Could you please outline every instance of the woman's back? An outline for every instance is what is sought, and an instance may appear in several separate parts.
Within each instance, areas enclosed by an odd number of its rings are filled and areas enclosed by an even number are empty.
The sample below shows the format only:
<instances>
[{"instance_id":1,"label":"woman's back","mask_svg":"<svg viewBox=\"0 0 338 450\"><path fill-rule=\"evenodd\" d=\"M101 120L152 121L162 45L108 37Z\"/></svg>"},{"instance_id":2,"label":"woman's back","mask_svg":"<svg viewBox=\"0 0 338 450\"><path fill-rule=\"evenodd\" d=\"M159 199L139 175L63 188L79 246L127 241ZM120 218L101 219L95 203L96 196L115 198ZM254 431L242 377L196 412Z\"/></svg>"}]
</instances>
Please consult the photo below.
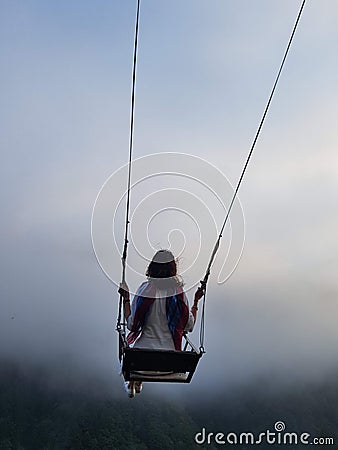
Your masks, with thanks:
<instances>
[{"instance_id":1,"label":"woman's back","mask_svg":"<svg viewBox=\"0 0 338 450\"><path fill-rule=\"evenodd\" d=\"M171 333L168 326L166 311L166 304L167 292L164 290L160 290L156 289L156 298L151 307L144 327L141 335L135 343L135 348L148 348L152 349L175 350L175 349Z\"/></svg>"},{"instance_id":2,"label":"woman's back","mask_svg":"<svg viewBox=\"0 0 338 450\"><path fill-rule=\"evenodd\" d=\"M138 290L133 301L131 314L128 318L127 324L129 329L133 329L134 320L137 313L137 299L147 292L151 291L154 297L148 310L145 315L146 317L140 334L134 344L134 348L144 348L168 350L175 350L175 346L172 331L170 331L168 320L170 320L170 316L169 303L173 301L173 296L177 293L177 289L169 288L165 289L154 285L154 282L149 281L142 284ZM194 324L194 319L190 311L188 314L187 320L183 331L192 331ZM179 287L178 289L183 295L183 300L188 310L188 301L185 295Z\"/></svg>"}]
</instances>

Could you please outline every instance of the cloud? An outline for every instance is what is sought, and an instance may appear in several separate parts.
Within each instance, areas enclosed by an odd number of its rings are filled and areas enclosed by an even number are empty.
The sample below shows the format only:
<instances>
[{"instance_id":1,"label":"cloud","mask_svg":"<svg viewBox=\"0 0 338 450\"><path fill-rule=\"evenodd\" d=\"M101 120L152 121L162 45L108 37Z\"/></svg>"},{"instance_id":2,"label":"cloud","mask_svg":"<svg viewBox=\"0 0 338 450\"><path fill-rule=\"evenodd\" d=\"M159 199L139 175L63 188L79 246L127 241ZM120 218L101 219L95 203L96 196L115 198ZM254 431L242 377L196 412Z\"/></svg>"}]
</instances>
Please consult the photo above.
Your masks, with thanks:
<instances>
[{"instance_id":1,"label":"cloud","mask_svg":"<svg viewBox=\"0 0 338 450\"><path fill-rule=\"evenodd\" d=\"M132 41L134 10L114 5L112 11L113 28L98 14L92 23L88 14L93 44L88 46L88 37L72 9L66 19L37 3L38 16L29 11L8 15L8 26L4 30L7 53L1 53L7 70L0 74L6 88L2 139L2 231L0 354L23 362L44 364L54 368L63 361L77 371L118 384L115 334L116 298L115 289L103 275L95 260L90 241L90 216L96 194L106 178L127 161ZM216 271L212 273L208 295L206 341L208 353L203 357L192 389L209 388L220 383L231 385L265 373L304 377L319 376L337 367L335 347L338 338L334 319L337 315L337 247L335 238L338 221L336 210L337 167L335 51L334 4L327 7L308 3L295 43L240 193L246 220L246 244L240 265L227 283L217 286ZM289 25L294 21L295 3L291 1L277 6L263 1L260 9L246 2L225 4L215 1L212 9L201 1L191 13L190 4L175 3L183 12L178 18L175 8L167 8L170 18L163 14L163 38L170 51L164 52L154 17L163 11L161 6L149 4L142 13L143 17L136 104L135 157L165 151L178 151L200 156L214 164L236 183L265 103L280 55ZM36 23L36 17L43 17L53 26L45 41L37 34L29 35ZM24 30L17 25L15 41L9 25L25 22ZM171 25L177 21L180 25L173 36ZM218 224L222 219L221 210L214 213ZM209 249L205 249L205 260L209 258ZM166 387L169 393L178 388ZM235 30L241 23L241 34Z\"/></svg>"}]
</instances>

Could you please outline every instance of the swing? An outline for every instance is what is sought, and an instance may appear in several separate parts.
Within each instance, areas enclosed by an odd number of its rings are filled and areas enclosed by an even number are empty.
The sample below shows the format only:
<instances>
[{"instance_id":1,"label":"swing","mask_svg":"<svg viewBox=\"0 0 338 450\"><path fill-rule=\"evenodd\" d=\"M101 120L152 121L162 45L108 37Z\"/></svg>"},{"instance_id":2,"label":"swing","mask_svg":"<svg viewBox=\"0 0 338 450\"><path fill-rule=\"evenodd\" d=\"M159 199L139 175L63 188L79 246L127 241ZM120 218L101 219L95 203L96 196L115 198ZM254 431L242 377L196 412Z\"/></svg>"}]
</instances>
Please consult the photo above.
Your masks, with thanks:
<instances>
[{"instance_id":1,"label":"swing","mask_svg":"<svg viewBox=\"0 0 338 450\"><path fill-rule=\"evenodd\" d=\"M122 373L125 381L171 382L182 383L189 383L193 376L203 352L197 350L186 334L184 337L185 343L183 351L171 350L146 349L130 348L123 339L123 333L119 332L119 337L122 365Z\"/></svg>"},{"instance_id":2,"label":"swing","mask_svg":"<svg viewBox=\"0 0 338 450\"><path fill-rule=\"evenodd\" d=\"M133 348L128 345L126 334L126 321L122 320L123 306L123 298L120 293L118 316L116 328L119 336L119 357L123 377L126 381L190 383L200 359L205 352L204 345L204 330L205 310L206 288L212 265L219 247L221 238L231 210L251 157L268 111L287 56L305 4L305 0L303 0L278 72L267 103L237 185L235 190L217 240L211 254L204 278L200 283L203 291L202 311L200 325L200 344L198 348L191 342L186 333L183 335L184 346L182 351L176 350L145 349ZM122 283L125 282L126 265L128 241L131 177L131 172L133 140L136 70L140 1L137 0L137 6L133 66L131 104L130 138L129 149L128 180L124 246L122 258Z\"/></svg>"}]
</instances>

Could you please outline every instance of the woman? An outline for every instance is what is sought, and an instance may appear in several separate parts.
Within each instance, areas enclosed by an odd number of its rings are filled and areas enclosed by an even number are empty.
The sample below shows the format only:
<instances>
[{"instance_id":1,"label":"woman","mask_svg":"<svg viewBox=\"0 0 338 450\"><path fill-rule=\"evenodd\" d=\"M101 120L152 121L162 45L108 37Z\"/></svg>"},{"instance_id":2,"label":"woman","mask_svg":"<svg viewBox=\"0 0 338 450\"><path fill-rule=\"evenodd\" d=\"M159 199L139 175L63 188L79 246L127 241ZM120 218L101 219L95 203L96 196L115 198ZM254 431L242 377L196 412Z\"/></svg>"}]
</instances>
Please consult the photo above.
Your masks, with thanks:
<instances>
[{"instance_id":1,"label":"woman","mask_svg":"<svg viewBox=\"0 0 338 450\"><path fill-rule=\"evenodd\" d=\"M124 308L127 325L130 332L127 338L129 344L136 348L144 348L168 350L181 350L183 332L192 332L195 322L198 309L198 302L203 295L203 288L198 288L195 294L193 306L190 311L188 300L183 290L183 284L177 275L177 265L173 254L167 250L160 250L155 254L146 271L147 281L141 284L136 293L131 306L128 287L122 285L119 290L124 300ZM130 397L134 397L135 393L141 392L141 382L126 382L126 389Z\"/></svg>"}]
</instances>

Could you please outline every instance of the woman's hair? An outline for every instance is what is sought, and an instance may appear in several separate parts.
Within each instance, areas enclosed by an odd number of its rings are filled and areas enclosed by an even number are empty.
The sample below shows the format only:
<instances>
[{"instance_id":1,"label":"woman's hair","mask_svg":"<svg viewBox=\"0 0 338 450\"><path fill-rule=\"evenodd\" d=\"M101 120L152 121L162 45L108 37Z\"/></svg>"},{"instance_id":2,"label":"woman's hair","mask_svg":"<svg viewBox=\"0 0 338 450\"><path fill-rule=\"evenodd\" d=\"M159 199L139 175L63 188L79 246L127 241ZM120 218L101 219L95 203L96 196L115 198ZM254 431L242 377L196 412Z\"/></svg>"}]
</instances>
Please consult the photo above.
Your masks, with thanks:
<instances>
[{"instance_id":1,"label":"woman's hair","mask_svg":"<svg viewBox=\"0 0 338 450\"><path fill-rule=\"evenodd\" d=\"M148 267L146 272L146 276L152 278L168 278L173 277L177 275L177 267L175 259L172 253L168 250L159 250L154 256Z\"/></svg>"},{"instance_id":2,"label":"woman's hair","mask_svg":"<svg viewBox=\"0 0 338 450\"><path fill-rule=\"evenodd\" d=\"M183 285L177 275L177 264L174 256L171 251L167 250L159 250L154 256L148 267L146 272L146 276L154 281L162 281L162 282L166 279L177 285Z\"/></svg>"}]
</instances>

